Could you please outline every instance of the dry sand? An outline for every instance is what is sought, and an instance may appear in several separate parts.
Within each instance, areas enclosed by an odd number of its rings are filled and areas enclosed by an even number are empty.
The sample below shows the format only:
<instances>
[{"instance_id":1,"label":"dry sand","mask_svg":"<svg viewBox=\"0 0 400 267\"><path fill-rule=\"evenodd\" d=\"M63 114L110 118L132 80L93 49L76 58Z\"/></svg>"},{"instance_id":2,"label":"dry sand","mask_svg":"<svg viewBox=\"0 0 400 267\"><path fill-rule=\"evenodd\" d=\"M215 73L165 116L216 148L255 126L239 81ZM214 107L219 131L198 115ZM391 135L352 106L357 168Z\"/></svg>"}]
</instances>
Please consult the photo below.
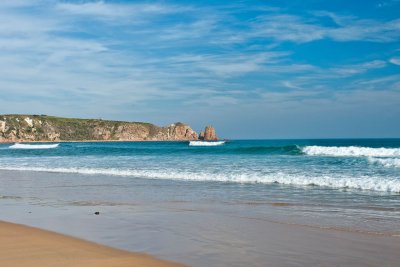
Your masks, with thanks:
<instances>
[{"instance_id":1,"label":"dry sand","mask_svg":"<svg viewBox=\"0 0 400 267\"><path fill-rule=\"evenodd\" d=\"M139 266L144 267L148 266L157 267L173 267L182 265L161 260L152 257L145 254L128 252L111 248L101 245L51 232L21 225L4 222L0 221L0 266L5 267L56 267L76 267L80 266L85 267L132 267Z\"/></svg>"}]
</instances>

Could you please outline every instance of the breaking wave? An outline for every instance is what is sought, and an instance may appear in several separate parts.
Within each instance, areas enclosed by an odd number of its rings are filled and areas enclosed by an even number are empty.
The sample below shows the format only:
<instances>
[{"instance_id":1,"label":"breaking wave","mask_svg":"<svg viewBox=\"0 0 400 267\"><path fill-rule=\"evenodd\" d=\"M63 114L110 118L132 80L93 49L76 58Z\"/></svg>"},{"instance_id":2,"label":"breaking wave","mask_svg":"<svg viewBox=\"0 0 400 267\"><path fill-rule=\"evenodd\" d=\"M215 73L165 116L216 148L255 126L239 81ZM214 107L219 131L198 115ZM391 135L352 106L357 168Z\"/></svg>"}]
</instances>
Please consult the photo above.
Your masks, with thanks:
<instances>
[{"instance_id":1,"label":"breaking wave","mask_svg":"<svg viewBox=\"0 0 400 267\"><path fill-rule=\"evenodd\" d=\"M49 149L56 148L60 145L58 144L23 144L17 143L15 144L10 146L9 148L14 149Z\"/></svg>"},{"instance_id":2,"label":"breaking wave","mask_svg":"<svg viewBox=\"0 0 400 267\"><path fill-rule=\"evenodd\" d=\"M306 146L302 148L302 152L307 155L318 156L343 156L366 157L400 157L400 148L379 148L363 147L349 146L345 147L331 146Z\"/></svg>"},{"instance_id":3,"label":"breaking wave","mask_svg":"<svg viewBox=\"0 0 400 267\"><path fill-rule=\"evenodd\" d=\"M0 170L9 170L30 171L60 173L70 173L90 175L101 175L128 176L137 178L160 179L176 180L197 181L229 182L236 183L245 183L278 184L298 186L318 186L339 189L346 189L367 190L396 193L400 193L400 180L395 178L368 176L362 176L358 177L350 176L336 176L332 175L310 176L302 174L293 174L281 172L266 174L253 172L237 173L220 173L198 172L189 172L187 171L179 172L171 170L143 170L123 169L109 168L111 169L93 168L56 168L34 167L1 167Z\"/></svg>"},{"instance_id":4,"label":"breaking wave","mask_svg":"<svg viewBox=\"0 0 400 267\"><path fill-rule=\"evenodd\" d=\"M369 162L373 164L377 164L381 165L385 167L396 167L400 168L400 158L376 158L370 157L372 158L368 158Z\"/></svg>"},{"instance_id":5,"label":"breaking wave","mask_svg":"<svg viewBox=\"0 0 400 267\"><path fill-rule=\"evenodd\" d=\"M189 146L217 146L225 144L225 141L190 141Z\"/></svg>"}]
</instances>

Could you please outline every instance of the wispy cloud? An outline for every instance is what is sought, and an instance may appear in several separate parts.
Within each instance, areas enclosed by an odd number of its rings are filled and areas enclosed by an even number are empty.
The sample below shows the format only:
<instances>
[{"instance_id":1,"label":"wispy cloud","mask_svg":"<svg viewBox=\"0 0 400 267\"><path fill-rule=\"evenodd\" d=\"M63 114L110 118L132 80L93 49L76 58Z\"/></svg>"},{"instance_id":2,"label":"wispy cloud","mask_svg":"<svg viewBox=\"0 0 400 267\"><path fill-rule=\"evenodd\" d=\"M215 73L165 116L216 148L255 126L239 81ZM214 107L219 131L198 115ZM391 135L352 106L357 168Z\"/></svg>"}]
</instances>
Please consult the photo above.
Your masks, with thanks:
<instances>
[{"instance_id":1,"label":"wispy cloud","mask_svg":"<svg viewBox=\"0 0 400 267\"><path fill-rule=\"evenodd\" d=\"M243 53L234 55L230 54L226 55L223 54L219 55L181 55L171 59L174 65L181 67L190 66L197 68L200 71L205 71L209 73L208 75L229 76L233 76L242 75L247 73L263 71L268 65L274 66L289 54L285 52L274 51L276 52L268 52L244 54Z\"/></svg>"},{"instance_id":2,"label":"wispy cloud","mask_svg":"<svg viewBox=\"0 0 400 267\"><path fill-rule=\"evenodd\" d=\"M366 72L371 70L383 68L386 66L386 62L382 60L372 60L374 61L365 62L357 64L348 65L340 67L333 68L329 70L331 73L338 74L342 76L349 76Z\"/></svg>"},{"instance_id":3,"label":"wispy cloud","mask_svg":"<svg viewBox=\"0 0 400 267\"><path fill-rule=\"evenodd\" d=\"M400 65L400 58L396 57L394 57L390 59L389 62L395 65Z\"/></svg>"},{"instance_id":4,"label":"wispy cloud","mask_svg":"<svg viewBox=\"0 0 400 267\"><path fill-rule=\"evenodd\" d=\"M90 16L94 18L101 19L118 18L129 17L133 18L138 17L142 17L151 14L164 14L180 12L183 10L178 6L168 5L155 3L151 4L145 3L132 3L126 4L122 3L114 4L109 2L101 1L93 1L95 2L72 3L58 3L55 8L67 14L73 15Z\"/></svg>"},{"instance_id":5,"label":"wispy cloud","mask_svg":"<svg viewBox=\"0 0 400 267\"><path fill-rule=\"evenodd\" d=\"M288 41L298 43L305 43L318 40L329 39L342 42L351 41L390 42L396 41L400 36L400 19L383 22L370 19L361 19L350 16L342 16L329 12L317 12L315 17L304 18L296 15L286 14L270 14L258 17L251 25L251 29L247 36L250 38L264 37L265 38L271 38L277 41ZM328 26L319 21L320 17L328 17L336 24Z\"/></svg>"}]
</instances>

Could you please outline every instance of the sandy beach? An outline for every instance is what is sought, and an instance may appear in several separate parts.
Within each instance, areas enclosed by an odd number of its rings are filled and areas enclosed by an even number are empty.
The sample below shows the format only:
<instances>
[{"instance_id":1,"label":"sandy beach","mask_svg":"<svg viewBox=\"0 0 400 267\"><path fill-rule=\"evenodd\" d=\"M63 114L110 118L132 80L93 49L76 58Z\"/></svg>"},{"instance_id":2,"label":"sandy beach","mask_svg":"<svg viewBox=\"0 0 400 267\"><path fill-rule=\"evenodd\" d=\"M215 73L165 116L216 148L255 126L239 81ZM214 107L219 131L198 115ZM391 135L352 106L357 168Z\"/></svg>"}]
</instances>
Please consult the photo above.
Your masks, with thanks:
<instances>
[{"instance_id":1,"label":"sandy beach","mask_svg":"<svg viewBox=\"0 0 400 267\"><path fill-rule=\"evenodd\" d=\"M133 253L115 249L86 241L47 231L22 225L0 221L0 258L1 266L13 267L32 266L30 267L38 266L42 267L51 266L62 266L75 267L82 266L105 267L114 266L123 267L127 266L131 267L138 266L166 267L183 266L183 265L168 262L154 258L145 254Z\"/></svg>"}]
</instances>

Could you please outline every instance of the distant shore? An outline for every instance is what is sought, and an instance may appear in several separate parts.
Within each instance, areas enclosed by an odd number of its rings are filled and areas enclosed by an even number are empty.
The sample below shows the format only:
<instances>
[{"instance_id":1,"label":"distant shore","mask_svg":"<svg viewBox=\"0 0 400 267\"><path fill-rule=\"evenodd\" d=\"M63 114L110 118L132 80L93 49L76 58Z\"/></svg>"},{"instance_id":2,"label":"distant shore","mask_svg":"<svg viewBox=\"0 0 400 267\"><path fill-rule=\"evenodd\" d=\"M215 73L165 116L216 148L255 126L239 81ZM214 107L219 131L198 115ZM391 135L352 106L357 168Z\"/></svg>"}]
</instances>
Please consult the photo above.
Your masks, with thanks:
<instances>
[{"instance_id":1,"label":"distant shore","mask_svg":"<svg viewBox=\"0 0 400 267\"><path fill-rule=\"evenodd\" d=\"M145 254L128 252L108 247L94 243L39 229L27 226L0 221L0 258L1 266L14 267L37 266L43 267L64 266L75 266L108 267L112 266L127 267L133 267L137 266L146 267L176 267L185 265L169 262L152 257Z\"/></svg>"},{"instance_id":2,"label":"distant shore","mask_svg":"<svg viewBox=\"0 0 400 267\"><path fill-rule=\"evenodd\" d=\"M215 129L211 126L206 126L204 130L199 134L188 125L182 122L178 122L162 127L150 123L140 122L127 122L97 119L87 119L67 118L43 115L25 115L21 114L5 115L0 115L0 142L12 142L17 140L21 142L38 141L40 142L64 140L70 141L83 140L87 141L91 140L100 141L145 141L149 140L156 141L164 141L217 140Z\"/></svg>"},{"instance_id":3,"label":"distant shore","mask_svg":"<svg viewBox=\"0 0 400 267\"><path fill-rule=\"evenodd\" d=\"M64 143L79 143L83 142L96 143L115 143L130 142L134 143L149 142L153 143L158 142L163 142L167 143L176 142L180 142L184 143L185 142L187 143L191 141L201 141L208 142L210 141L198 140L67 140L65 141L16 141L8 142L10 141L4 142L0 141L0 144L5 144L26 143L36 143L41 144L41 143L45 144ZM232 139L219 139L217 140L212 140L215 141L228 141Z\"/></svg>"},{"instance_id":4,"label":"distant shore","mask_svg":"<svg viewBox=\"0 0 400 267\"><path fill-rule=\"evenodd\" d=\"M131 142L164 142L168 143L173 142L189 142L194 140L73 140L67 140L65 141L16 141L8 142L10 141L4 142L0 141L0 144L6 144L25 143L52 143L50 144L57 143L78 143L82 142L99 143L112 143ZM200 140L195 140L196 141L202 141Z\"/></svg>"}]
</instances>

